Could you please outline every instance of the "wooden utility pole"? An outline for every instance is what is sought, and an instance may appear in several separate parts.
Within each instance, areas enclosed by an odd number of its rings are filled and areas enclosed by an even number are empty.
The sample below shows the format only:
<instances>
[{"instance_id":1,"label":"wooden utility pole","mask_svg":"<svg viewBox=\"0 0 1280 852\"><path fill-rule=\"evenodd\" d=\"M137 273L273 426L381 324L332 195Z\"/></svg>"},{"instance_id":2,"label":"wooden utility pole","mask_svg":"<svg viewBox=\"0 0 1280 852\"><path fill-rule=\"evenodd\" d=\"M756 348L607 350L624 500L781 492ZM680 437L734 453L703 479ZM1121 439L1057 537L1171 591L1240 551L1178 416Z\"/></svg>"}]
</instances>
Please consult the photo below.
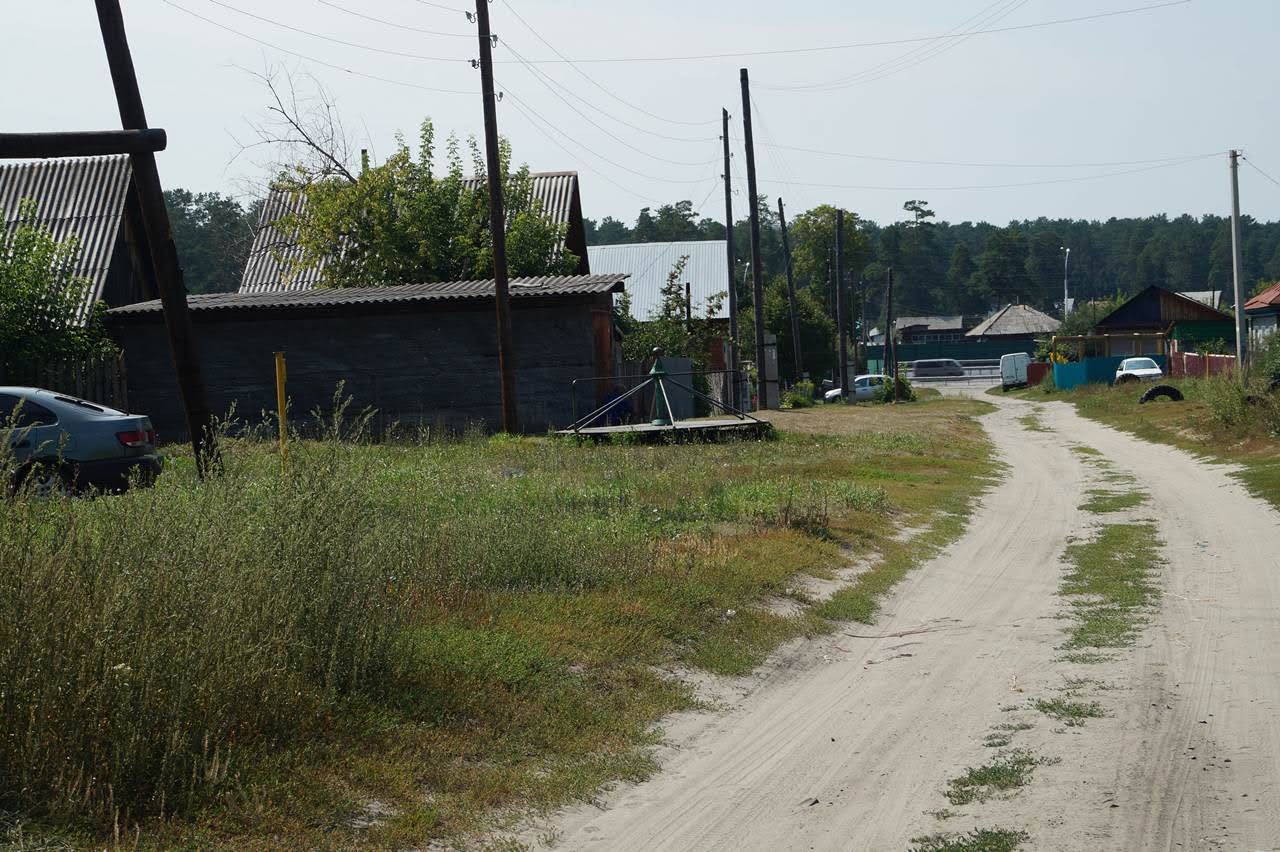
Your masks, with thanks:
<instances>
[{"instance_id":1,"label":"wooden utility pole","mask_svg":"<svg viewBox=\"0 0 1280 852\"><path fill-rule=\"evenodd\" d=\"M1245 301L1242 282L1243 268L1238 173L1239 150L1229 150L1231 186L1231 229L1236 339L1237 374L1242 383L1247 379L1246 359L1248 351L1244 306Z\"/></svg>"},{"instance_id":2,"label":"wooden utility pole","mask_svg":"<svg viewBox=\"0 0 1280 852\"><path fill-rule=\"evenodd\" d=\"M737 290L731 176L731 158L729 136L729 112L722 108L722 126L726 235L728 283L728 300L730 327L730 340L729 367L732 387L730 393L730 399L734 408L741 410L738 344L738 295Z\"/></svg>"},{"instance_id":3,"label":"wooden utility pole","mask_svg":"<svg viewBox=\"0 0 1280 852\"><path fill-rule=\"evenodd\" d=\"M99 156L117 154L152 153L164 150L167 145L167 134L162 128L138 130L49 132L25 133L0 133L0 159L15 158L51 158Z\"/></svg>"},{"instance_id":4,"label":"wooden utility pole","mask_svg":"<svg viewBox=\"0 0 1280 852\"><path fill-rule=\"evenodd\" d=\"M503 431L514 435L519 429L516 393L515 370L509 295L501 166L496 111L496 97L492 61L492 38L487 0L476 0L476 10L485 133L487 180L489 193L489 218L493 244L497 338L497 351L500 386L501 419Z\"/></svg>"},{"instance_id":5,"label":"wooden utility pole","mask_svg":"<svg viewBox=\"0 0 1280 852\"><path fill-rule=\"evenodd\" d=\"M793 270L793 266L783 200L780 196L777 202L786 269L787 288L793 352L795 379L799 380L805 377L802 360Z\"/></svg>"},{"instance_id":6,"label":"wooden utility pole","mask_svg":"<svg viewBox=\"0 0 1280 852\"><path fill-rule=\"evenodd\" d=\"M744 137L750 211L750 233L751 237L753 301L757 374L758 407L766 408L768 403L766 390L768 385L767 366L764 349L764 335L763 292L764 286L763 263L761 249L759 210L754 152L748 70L742 67L740 74L743 107Z\"/></svg>"},{"instance_id":7,"label":"wooden utility pole","mask_svg":"<svg viewBox=\"0 0 1280 852\"><path fill-rule=\"evenodd\" d=\"M842 388L845 394L851 393L848 372L847 331L844 319L843 252L844 214L843 209L838 209L836 214L835 249L835 297L837 308L839 374Z\"/></svg>"},{"instance_id":8,"label":"wooden utility pole","mask_svg":"<svg viewBox=\"0 0 1280 852\"><path fill-rule=\"evenodd\" d=\"M886 271L886 341L885 345L886 377L892 386L893 402L899 402L897 353L896 348L896 336L894 328L893 299L893 268L889 267Z\"/></svg>"},{"instance_id":9,"label":"wooden utility pole","mask_svg":"<svg viewBox=\"0 0 1280 852\"><path fill-rule=\"evenodd\" d=\"M130 154L143 223L161 302L181 399L199 475L203 476L216 467L218 458L211 411L209 406L184 288L182 272L172 235L154 154L145 147ZM135 69L130 53L119 0L95 0L99 23L122 124L124 130L145 131L148 127Z\"/></svg>"}]
</instances>

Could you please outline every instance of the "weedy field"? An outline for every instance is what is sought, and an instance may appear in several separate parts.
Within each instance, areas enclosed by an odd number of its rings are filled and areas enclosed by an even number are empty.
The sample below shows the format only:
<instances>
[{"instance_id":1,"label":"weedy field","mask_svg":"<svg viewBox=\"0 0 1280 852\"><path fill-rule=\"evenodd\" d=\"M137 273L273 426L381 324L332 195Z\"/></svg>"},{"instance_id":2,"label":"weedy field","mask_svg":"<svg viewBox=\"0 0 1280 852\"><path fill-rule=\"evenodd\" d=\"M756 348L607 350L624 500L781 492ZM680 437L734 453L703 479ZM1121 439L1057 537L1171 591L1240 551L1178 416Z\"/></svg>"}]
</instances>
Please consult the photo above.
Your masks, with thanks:
<instances>
[{"instance_id":1,"label":"weedy field","mask_svg":"<svg viewBox=\"0 0 1280 852\"><path fill-rule=\"evenodd\" d=\"M286 470L269 442L226 441L224 474L201 483L180 447L155 488L104 499L0 502L0 845L42 849L66 847L399 848L441 840L461 844L524 814L590 796L607 782L651 774L656 721L696 700L671 671L683 667L730 675L749 671L784 639L831 630L832 618L873 618L878 600L910 566L959 533L969 507L991 475L990 447L973 417L987 408L981 401L932 399L898 407L829 406L777 415L781 435L775 441L697 446L585 446L549 438L484 438L371 444L336 427L328 439L294 443ZM797 575L827 576L853 558L870 554L878 559L854 584L819 606L795 592ZM787 595L801 598L798 614L781 615L763 603ZM899 531L927 529L922 540L903 541Z\"/></svg>"}]
</instances>

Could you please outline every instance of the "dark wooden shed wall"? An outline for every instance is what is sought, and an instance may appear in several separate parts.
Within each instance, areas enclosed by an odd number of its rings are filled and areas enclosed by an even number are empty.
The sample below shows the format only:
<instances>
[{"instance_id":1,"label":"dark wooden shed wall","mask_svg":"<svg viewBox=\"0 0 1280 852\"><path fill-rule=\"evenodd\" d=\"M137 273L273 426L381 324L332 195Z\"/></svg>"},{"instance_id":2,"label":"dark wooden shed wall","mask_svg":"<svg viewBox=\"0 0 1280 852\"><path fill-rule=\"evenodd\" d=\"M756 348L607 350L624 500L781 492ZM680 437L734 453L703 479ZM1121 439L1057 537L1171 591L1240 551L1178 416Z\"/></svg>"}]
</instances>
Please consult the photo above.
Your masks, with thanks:
<instances>
[{"instance_id":1,"label":"dark wooden shed wall","mask_svg":"<svg viewBox=\"0 0 1280 852\"><path fill-rule=\"evenodd\" d=\"M343 381L354 411L373 405L380 412L374 426L384 427L394 421L460 429L479 421L495 429L500 419L494 315L487 300L471 305L391 306L382 312L192 312L206 384L214 414L225 415L234 402L238 419L260 423L263 411L275 411L273 351L286 352L291 413L295 421L307 420L314 407L330 410L337 382ZM571 423L571 380L600 375L599 313L608 311L609 296L560 299L532 304L512 303L521 428L533 434ZM179 440L185 433L162 317L158 314L115 319L111 332L126 354L131 410L149 415L165 440Z\"/></svg>"}]
</instances>

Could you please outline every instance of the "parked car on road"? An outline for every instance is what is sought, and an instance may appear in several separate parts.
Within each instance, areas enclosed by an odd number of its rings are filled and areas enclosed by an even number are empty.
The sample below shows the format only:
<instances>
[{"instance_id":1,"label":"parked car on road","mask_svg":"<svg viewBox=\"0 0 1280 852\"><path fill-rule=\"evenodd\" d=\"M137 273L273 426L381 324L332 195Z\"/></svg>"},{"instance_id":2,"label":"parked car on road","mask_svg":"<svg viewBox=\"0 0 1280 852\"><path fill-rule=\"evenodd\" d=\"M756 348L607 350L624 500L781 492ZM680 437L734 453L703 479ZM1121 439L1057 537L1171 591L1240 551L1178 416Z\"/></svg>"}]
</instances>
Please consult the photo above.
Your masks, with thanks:
<instances>
[{"instance_id":1,"label":"parked car on road","mask_svg":"<svg viewBox=\"0 0 1280 852\"><path fill-rule=\"evenodd\" d=\"M882 388L886 381L885 374L867 374L856 376L851 383L853 393L846 395L849 399L856 401L863 401L873 399L879 396ZM824 393L824 400L828 402L839 399L844 394L842 388L834 388Z\"/></svg>"},{"instance_id":2,"label":"parked car on road","mask_svg":"<svg viewBox=\"0 0 1280 852\"><path fill-rule=\"evenodd\" d=\"M1146 357L1125 358L1115 372L1114 384L1143 381L1156 381L1163 377L1163 371L1153 359Z\"/></svg>"},{"instance_id":3,"label":"parked car on road","mask_svg":"<svg viewBox=\"0 0 1280 852\"><path fill-rule=\"evenodd\" d=\"M955 359L928 359L926 360L918 360L913 363L909 373L909 378L948 377L965 377L965 369Z\"/></svg>"},{"instance_id":4,"label":"parked car on road","mask_svg":"<svg viewBox=\"0 0 1280 852\"><path fill-rule=\"evenodd\" d=\"M1027 368L1031 361L1030 355L1024 352L1004 354L1000 359L1000 369L1002 390L1007 391L1011 388L1025 387L1028 383Z\"/></svg>"},{"instance_id":5,"label":"parked car on road","mask_svg":"<svg viewBox=\"0 0 1280 852\"><path fill-rule=\"evenodd\" d=\"M128 414L65 394L37 388L0 386L0 437L8 448L5 457L10 488L28 487L35 496L50 497L88 489L122 491L133 482L150 483L162 468L162 458L156 449L156 433L148 417Z\"/></svg>"}]
</instances>

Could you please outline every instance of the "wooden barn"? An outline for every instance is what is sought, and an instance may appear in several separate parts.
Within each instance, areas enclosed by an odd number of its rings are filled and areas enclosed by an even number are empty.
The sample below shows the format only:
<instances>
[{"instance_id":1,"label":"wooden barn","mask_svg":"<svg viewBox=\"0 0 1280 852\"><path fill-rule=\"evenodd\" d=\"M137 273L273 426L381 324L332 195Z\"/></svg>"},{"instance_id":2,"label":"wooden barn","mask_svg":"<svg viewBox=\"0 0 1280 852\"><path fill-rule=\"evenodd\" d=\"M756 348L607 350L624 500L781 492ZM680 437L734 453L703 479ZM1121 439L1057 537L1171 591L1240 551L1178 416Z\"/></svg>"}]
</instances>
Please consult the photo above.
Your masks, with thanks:
<instances>
[{"instance_id":1,"label":"wooden barn","mask_svg":"<svg viewBox=\"0 0 1280 852\"><path fill-rule=\"evenodd\" d=\"M1164 334L1173 350L1194 351L1197 343L1219 339L1233 346L1235 340L1234 323L1231 316L1193 298L1156 286L1151 286L1140 292L1095 324L1094 335L1110 337L1109 355L1117 356L1147 354L1159 354L1152 347L1158 346L1155 335Z\"/></svg>"}]
</instances>

